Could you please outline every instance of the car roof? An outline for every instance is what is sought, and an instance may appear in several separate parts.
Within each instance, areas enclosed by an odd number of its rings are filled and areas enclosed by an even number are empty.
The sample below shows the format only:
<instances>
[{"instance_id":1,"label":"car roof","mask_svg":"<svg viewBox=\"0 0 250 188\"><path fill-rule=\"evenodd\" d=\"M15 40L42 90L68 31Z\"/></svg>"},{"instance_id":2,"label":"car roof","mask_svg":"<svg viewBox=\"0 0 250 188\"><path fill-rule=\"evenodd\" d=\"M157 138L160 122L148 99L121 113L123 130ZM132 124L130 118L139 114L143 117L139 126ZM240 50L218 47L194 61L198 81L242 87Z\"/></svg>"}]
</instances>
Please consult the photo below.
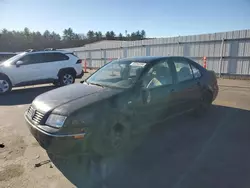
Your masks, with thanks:
<instances>
[{"instance_id":1,"label":"car roof","mask_svg":"<svg viewBox=\"0 0 250 188\"><path fill-rule=\"evenodd\" d=\"M119 59L122 60L127 61L142 62L147 63L151 63L155 61L164 59L169 58L177 57L186 58L183 56L138 56L140 57L135 57L125 58Z\"/></svg>"},{"instance_id":2,"label":"car roof","mask_svg":"<svg viewBox=\"0 0 250 188\"><path fill-rule=\"evenodd\" d=\"M33 54L46 53L59 53L68 54L72 52L61 50L56 50L46 51L43 50L39 51L28 52L25 54Z\"/></svg>"}]
</instances>

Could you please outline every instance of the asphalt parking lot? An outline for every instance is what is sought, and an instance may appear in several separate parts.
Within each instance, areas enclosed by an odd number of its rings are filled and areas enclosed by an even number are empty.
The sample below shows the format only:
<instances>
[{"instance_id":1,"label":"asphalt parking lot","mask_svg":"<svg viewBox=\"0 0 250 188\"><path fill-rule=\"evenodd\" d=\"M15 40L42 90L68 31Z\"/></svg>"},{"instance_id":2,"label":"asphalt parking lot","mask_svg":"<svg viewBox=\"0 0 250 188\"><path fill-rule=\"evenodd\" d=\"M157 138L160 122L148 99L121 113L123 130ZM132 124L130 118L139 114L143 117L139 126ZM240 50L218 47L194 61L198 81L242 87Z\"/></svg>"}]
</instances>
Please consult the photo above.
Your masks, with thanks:
<instances>
[{"instance_id":1,"label":"asphalt parking lot","mask_svg":"<svg viewBox=\"0 0 250 188\"><path fill-rule=\"evenodd\" d=\"M115 159L108 159L102 163L113 167L112 173L107 173L106 182L107 187L118 188L137 188L141 187L145 188L149 187L166 188L209 188L213 187L226 188L246 188L250 187L250 88L250 81L226 80L219 80L220 90L219 94L210 112L203 118L199 119L195 119L186 115L165 122L154 127L143 144L130 155L124 159L117 162ZM33 165L39 162L48 160L49 158L45 151L39 146L28 130L24 122L23 114L33 99L38 95L54 88L54 86L47 86L22 88L15 90L7 96L0 96L0 144L2 144L0 148L0 187L6 188L11 187L19 188L44 187L54 188L85 187L86 178L84 162L74 159L59 161L53 161L36 168Z\"/></svg>"}]
</instances>

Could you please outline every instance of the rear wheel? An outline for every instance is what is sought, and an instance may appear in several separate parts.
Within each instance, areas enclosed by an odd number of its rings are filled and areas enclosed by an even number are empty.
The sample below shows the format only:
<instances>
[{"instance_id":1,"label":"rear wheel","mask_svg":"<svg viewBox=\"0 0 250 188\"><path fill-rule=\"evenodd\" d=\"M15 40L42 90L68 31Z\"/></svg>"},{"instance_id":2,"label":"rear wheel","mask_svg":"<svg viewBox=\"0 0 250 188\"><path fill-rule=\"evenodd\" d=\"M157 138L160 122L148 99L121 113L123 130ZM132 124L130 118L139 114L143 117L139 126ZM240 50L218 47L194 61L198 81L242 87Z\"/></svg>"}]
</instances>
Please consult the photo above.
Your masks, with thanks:
<instances>
[{"instance_id":1,"label":"rear wheel","mask_svg":"<svg viewBox=\"0 0 250 188\"><path fill-rule=\"evenodd\" d=\"M64 72L60 74L59 79L60 86L64 86L72 84L75 82L75 74L71 72Z\"/></svg>"},{"instance_id":2,"label":"rear wheel","mask_svg":"<svg viewBox=\"0 0 250 188\"><path fill-rule=\"evenodd\" d=\"M0 94L4 94L9 93L12 89L12 85L9 79L5 76L0 76Z\"/></svg>"}]
</instances>

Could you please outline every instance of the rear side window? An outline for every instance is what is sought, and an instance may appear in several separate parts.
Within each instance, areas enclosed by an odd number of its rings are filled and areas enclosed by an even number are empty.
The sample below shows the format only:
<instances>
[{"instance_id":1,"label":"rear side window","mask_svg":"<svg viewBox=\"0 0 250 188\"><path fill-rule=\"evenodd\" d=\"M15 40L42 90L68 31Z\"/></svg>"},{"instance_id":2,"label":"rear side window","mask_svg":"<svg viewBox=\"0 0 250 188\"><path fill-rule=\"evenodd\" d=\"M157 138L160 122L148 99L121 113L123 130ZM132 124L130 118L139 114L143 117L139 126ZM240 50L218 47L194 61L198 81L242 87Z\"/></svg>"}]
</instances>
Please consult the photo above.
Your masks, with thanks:
<instances>
[{"instance_id":1,"label":"rear side window","mask_svg":"<svg viewBox=\"0 0 250 188\"><path fill-rule=\"evenodd\" d=\"M65 54L69 54L78 58L78 56L74 53L67 53Z\"/></svg>"},{"instance_id":2,"label":"rear side window","mask_svg":"<svg viewBox=\"0 0 250 188\"><path fill-rule=\"evenodd\" d=\"M186 61L183 59L174 59L174 64L176 69L177 77L179 82L183 82L188 80L192 80L193 78L192 70L190 64Z\"/></svg>"},{"instance_id":3,"label":"rear side window","mask_svg":"<svg viewBox=\"0 0 250 188\"><path fill-rule=\"evenodd\" d=\"M45 60L44 62L49 62L62 61L67 60L70 58L64 54L60 53L46 53L44 54Z\"/></svg>"},{"instance_id":4,"label":"rear side window","mask_svg":"<svg viewBox=\"0 0 250 188\"><path fill-rule=\"evenodd\" d=\"M200 78L201 77L201 73L200 70L192 65L191 66L193 72L194 78Z\"/></svg>"}]
</instances>

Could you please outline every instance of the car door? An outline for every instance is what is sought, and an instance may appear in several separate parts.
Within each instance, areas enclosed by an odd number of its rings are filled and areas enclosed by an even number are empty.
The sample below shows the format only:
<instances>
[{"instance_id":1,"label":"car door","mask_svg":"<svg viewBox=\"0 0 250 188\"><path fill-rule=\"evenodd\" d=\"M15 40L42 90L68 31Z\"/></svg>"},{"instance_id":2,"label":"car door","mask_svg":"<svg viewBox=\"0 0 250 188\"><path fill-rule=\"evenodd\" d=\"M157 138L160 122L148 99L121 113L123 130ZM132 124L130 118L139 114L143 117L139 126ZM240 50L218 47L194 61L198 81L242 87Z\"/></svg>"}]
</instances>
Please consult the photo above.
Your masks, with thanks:
<instances>
[{"instance_id":1,"label":"car door","mask_svg":"<svg viewBox=\"0 0 250 188\"><path fill-rule=\"evenodd\" d=\"M40 78L42 74L42 70L39 64L42 60L40 54L28 54L26 55L18 60L18 61L22 61L22 64L18 65L15 64L16 62L13 64L11 69L9 73L14 80L16 86L17 85L23 85L28 84L32 82L35 82L40 79Z\"/></svg>"},{"instance_id":2,"label":"car door","mask_svg":"<svg viewBox=\"0 0 250 188\"><path fill-rule=\"evenodd\" d=\"M201 97L200 77L197 75L200 75L196 72L194 76L192 67L195 68L191 63L190 65L190 60L180 57L175 57L173 58L172 59L174 64L175 70L175 77L177 82L176 84L175 93L174 97L178 104L176 106L175 111L181 113L188 110L192 109L199 101ZM197 71L197 67L195 70Z\"/></svg>"},{"instance_id":3,"label":"car door","mask_svg":"<svg viewBox=\"0 0 250 188\"><path fill-rule=\"evenodd\" d=\"M155 63L152 67L151 66L141 78L142 86L139 97L137 103L135 107L135 112L138 119L142 120L144 124L150 125L161 120L166 118L166 117L171 115L172 111L171 109L173 105L172 96L173 98L173 92L175 87L172 72L170 67L171 67L167 59L165 59Z\"/></svg>"},{"instance_id":4,"label":"car door","mask_svg":"<svg viewBox=\"0 0 250 188\"><path fill-rule=\"evenodd\" d=\"M43 75L44 80L45 79L57 79L57 75L60 69L62 68L66 68L67 66L65 64L69 58L69 57L61 53L57 52L47 52L43 54L44 58L43 67L44 72L46 72L47 73Z\"/></svg>"}]
</instances>

